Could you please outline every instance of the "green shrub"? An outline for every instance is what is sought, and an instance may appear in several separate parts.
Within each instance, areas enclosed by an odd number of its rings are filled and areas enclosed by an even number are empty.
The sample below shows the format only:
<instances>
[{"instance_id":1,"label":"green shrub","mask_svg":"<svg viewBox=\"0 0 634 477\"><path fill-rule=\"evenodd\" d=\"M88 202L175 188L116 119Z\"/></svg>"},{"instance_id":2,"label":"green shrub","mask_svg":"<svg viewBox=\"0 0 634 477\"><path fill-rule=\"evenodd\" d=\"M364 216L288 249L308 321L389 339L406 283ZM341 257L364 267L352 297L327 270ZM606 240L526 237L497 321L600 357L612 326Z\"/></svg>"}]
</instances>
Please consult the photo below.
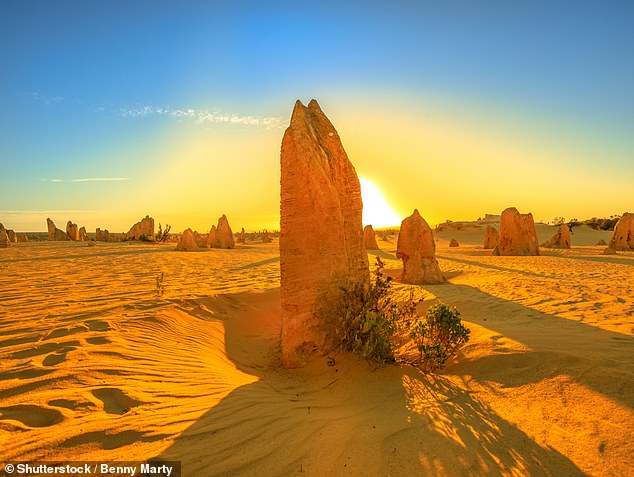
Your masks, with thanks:
<instances>
[{"instance_id":1,"label":"green shrub","mask_svg":"<svg viewBox=\"0 0 634 477\"><path fill-rule=\"evenodd\" d=\"M439 303L429 308L424 320L418 320L412 328L410 336L415 342L420 353L419 363L425 371L435 371L444 367L447 360L455 355L459 347L469 340L470 330L462 324L459 311L454 307Z\"/></svg>"}]
</instances>

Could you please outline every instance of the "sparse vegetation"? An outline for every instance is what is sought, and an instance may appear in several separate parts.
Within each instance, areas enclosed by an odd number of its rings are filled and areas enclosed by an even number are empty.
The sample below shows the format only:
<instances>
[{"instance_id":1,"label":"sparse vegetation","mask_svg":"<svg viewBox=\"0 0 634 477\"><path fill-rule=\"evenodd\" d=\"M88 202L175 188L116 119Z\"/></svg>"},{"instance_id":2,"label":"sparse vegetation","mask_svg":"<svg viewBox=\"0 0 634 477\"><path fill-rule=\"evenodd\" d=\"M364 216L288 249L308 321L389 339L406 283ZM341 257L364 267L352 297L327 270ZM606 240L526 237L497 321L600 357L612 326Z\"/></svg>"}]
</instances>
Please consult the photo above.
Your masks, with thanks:
<instances>
[{"instance_id":1,"label":"sparse vegetation","mask_svg":"<svg viewBox=\"0 0 634 477\"><path fill-rule=\"evenodd\" d=\"M461 322L459 311L442 303L431 307L424 319L419 318L416 309L420 299L415 299L413 289L408 299L400 303L395 300L391 287L392 278L385 275L383 262L378 258L370 285L357 284L350 286L342 286L340 299L320 311L327 314L326 321L335 316L335 337L340 348L380 363L392 363L400 360L395 355L394 343L399 332L410 329L408 338L414 341L420 353L419 362L406 361L426 371L435 371L442 368L450 357L454 356L461 345L468 341L470 332Z\"/></svg>"},{"instance_id":2,"label":"sparse vegetation","mask_svg":"<svg viewBox=\"0 0 634 477\"><path fill-rule=\"evenodd\" d=\"M440 302L429 309L424 320L418 320L409 334L416 344L420 354L419 359L420 366L426 371L435 371L444 367L447 360L455 355L460 346L469 341L470 330L462 324L459 311L455 308Z\"/></svg>"},{"instance_id":3,"label":"sparse vegetation","mask_svg":"<svg viewBox=\"0 0 634 477\"><path fill-rule=\"evenodd\" d=\"M165 230L162 229L162 226L160 222L159 224L158 231L156 235L156 242L163 243L161 242L166 242L169 238L171 227L169 224L166 224Z\"/></svg>"},{"instance_id":4,"label":"sparse vegetation","mask_svg":"<svg viewBox=\"0 0 634 477\"><path fill-rule=\"evenodd\" d=\"M156 276L156 295L158 296L162 296L164 292L165 288L164 283L164 274L162 271L160 274Z\"/></svg>"}]
</instances>

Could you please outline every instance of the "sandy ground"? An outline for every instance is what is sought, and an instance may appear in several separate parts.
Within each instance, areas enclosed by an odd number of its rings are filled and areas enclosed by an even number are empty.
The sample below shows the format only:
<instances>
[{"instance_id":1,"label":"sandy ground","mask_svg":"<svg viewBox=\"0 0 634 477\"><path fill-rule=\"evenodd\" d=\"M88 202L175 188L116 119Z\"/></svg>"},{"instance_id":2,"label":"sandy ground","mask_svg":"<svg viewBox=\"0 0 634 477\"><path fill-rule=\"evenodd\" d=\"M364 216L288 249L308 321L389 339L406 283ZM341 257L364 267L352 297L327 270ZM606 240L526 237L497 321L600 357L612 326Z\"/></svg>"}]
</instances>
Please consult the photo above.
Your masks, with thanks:
<instances>
[{"instance_id":1,"label":"sandy ground","mask_svg":"<svg viewBox=\"0 0 634 477\"><path fill-rule=\"evenodd\" d=\"M209 250L191 253L173 252L173 245L129 244L25 243L0 251L0 434L0 461L31 460L143 460L153 457L182 461L183 475L376 476L517 476L634 475L634 252L604 257L595 242L611 234L575 229L572 251L547 250L542 257L494 257L480 247L484 230L450 231L439 234L437 254L450 283L419 288L427 305L440 300L458 306L473 336L457 359L439 375L425 375L408 365L377 368L340 352L333 367L322 357L303 370L280 370L277 354L279 327L279 256L276 243L248 245L234 250ZM394 259L396 236L380 242L382 257L391 273L397 275L400 263ZM554 233L554 227L539 226L540 242ZM449 249L448 239L456 238L462 246ZM398 294L409 294L409 286L398 285Z\"/></svg>"}]
</instances>

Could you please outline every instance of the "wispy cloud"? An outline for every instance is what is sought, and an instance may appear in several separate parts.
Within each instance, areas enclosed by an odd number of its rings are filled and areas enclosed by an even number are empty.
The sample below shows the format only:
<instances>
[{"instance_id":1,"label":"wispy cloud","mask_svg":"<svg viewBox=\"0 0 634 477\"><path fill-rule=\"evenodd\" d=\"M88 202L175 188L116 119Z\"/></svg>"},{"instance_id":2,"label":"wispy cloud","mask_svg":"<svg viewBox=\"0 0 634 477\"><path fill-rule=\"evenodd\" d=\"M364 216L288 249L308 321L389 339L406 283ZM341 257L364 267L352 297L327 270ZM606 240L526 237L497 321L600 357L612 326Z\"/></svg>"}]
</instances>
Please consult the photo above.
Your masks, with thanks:
<instances>
[{"instance_id":1,"label":"wispy cloud","mask_svg":"<svg viewBox=\"0 0 634 477\"><path fill-rule=\"evenodd\" d=\"M211 124L239 125L257 127L263 127L269 129L279 128L284 127L283 118L271 116L243 115L233 114L207 110L190 108L186 109L174 109L167 107L163 107L143 106L138 108L120 108L119 115L125 118L139 118L153 116L166 116L174 118L180 121L185 120L190 120L200 125Z\"/></svg>"},{"instance_id":2,"label":"wispy cloud","mask_svg":"<svg viewBox=\"0 0 634 477\"><path fill-rule=\"evenodd\" d=\"M128 181L131 179L127 178L80 178L76 179L71 179L70 182L93 182L112 181Z\"/></svg>"},{"instance_id":3,"label":"wispy cloud","mask_svg":"<svg viewBox=\"0 0 634 477\"><path fill-rule=\"evenodd\" d=\"M52 96L47 96L37 92L29 92L28 95L31 99L34 102L43 104L47 106L61 102L65 99L63 97L58 95Z\"/></svg>"},{"instance_id":4,"label":"wispy cloud","mask_svg":"<svg viewBox=\"0 0 634 477\"><path fill-rule=\"evenodd\" d=\"M118 178L83 178L67 179L69 180L63 179L47 179L45 178L39 180L49 182L96 182L119 181L129 181L131 178L116 177Z\"/></svg>"}]
</instances>

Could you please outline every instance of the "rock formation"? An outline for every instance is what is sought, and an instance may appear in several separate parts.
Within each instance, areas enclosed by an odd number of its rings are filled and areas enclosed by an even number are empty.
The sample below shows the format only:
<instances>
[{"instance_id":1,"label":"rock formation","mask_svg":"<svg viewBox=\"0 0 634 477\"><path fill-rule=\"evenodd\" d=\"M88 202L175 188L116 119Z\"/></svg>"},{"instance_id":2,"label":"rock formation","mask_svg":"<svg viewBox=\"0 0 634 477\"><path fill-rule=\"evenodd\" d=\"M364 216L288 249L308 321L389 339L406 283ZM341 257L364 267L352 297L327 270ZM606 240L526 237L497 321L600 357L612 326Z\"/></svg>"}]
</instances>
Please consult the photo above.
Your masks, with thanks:
<instances>
[{"instance_id":1,"label":"rock formation","mask_svg":"<svg viewBox=\"0 0 634 477\"><path fill-rule=\"evenodd\" d=\"M48 241L66 241L70 240L66 233L56 227L53 221L49 218L47 218L48 237Z\"/></svg>"},{"instance_id":2,"label":"rock formation","mask_svg":"<svg viewBox=\"0 0 634 477\"><path fill-rule=\"evenodd\" d=\"M89 241L89 239L86 230L84 226L82 226L79 230L79 240L84 241Z\"/></svg>"},{"instance_id":3,"label":"rock formation","mask_svg":"<svg viewBox=\"0 0 634 477\"><path fill-rule=\"evenodd\" d=\"M533 217L531 213L525 214L520 214L516 208L512 207L506 209L502 212L500 224L499 243L493 251L493 255L540 255L539 251L537 237Z\"/></svg>"},{"instance_id":4,"label":"rock formation","mask_svg":"<svg viewBox=\"0 0 634 477\"><path fill-rule=\"evenodd\" d=\"M193 232L194 240L199 248L209 248L207 244L208 244L208 235L206 234L201 234L196 231Z\"/></svg>"},{"instance_id":5,"label":"rock formation","mask_svg":"<svg viewBox=\"0 0 634 477\"><path fill-rule=\"evenodd\" d=\"M207 248L213 248L214 246L215 241L217 233L217 229L215 225L212 225L212 226L207 236L207 240L206 245Z\"/></svg>"},{"instance_id":6,"label":"rock formation","mask_svg":"<svg viewBox=\"0 0 634 477\"><path fill-rule=\"evenodd\" d=\"M176 251L191 251L196 250L199 248L195 240L194 234L191 228L187 228L182 234L178 243L177 242Z\"/></svg>"},{"instance_id":7,"label":"rock formation","mask_svg":"<svg viewBox=\"0 0 634 477\"><path fill-rule=\"evenodd\" d=\"M155 239L154 228L154 219L146 215L141 221L134 224L130 229L125 236L125 240L141 240L152 241Z\"/></svg>"},{"instance_id":8,"label":"rock formation","mask_svg":"<svg viewBox=\"0 0 634 477\"><path fill-rule=\"evenodd\" d=\"M571 239L570 230L568 226L569 225L561 224L556 233L553 237L543 244L544 247L551 248L571 249Z\"/></svg>"},{"instance_id":9,"label":"rock formation","mask_svg":"<svg viewBox=\"0 0 634 477\"><path fill-rule=\"evenodd\" d=\"M456 240L452 238L450 241L449 246L450 247L459 247L459 242Z\"/></svg>"},{"instance_id":10,"label":"rock formation","mask_svg":"<svg viewBox=\"0 0 634 477\"><path fill-rule=\"evenodd\" d=\"M20 243L29 242L28 236L25 234L18 234L17 237L17 242Z\"/></svg>"},{"instance_id":11,"label":"rock formation","mask_svg":"<svg viewBox=\"0 0 634 477\"><path fill-rule=\"evenodd\" d=\"M216 248L227 249L231 249L235 248L235 242L232 231L230 227L226 216L224 214L219 218L215 237L213 241L213 247Z\"/></svg>"},{"instance_id":12,"label":"rock formation","mask_svg":"<svg viewBox=\"0 0 634 477\"><path fill-rule=\"evenodd\" d=\"M1 226L0 231L0 248L6 248L10 246L10 241L7 233L5 228Z\"/></svg>"},{"instance_id":13,"label":"rock formation","mask_svg":"<svg viewBox=\"0 0 634 477\"><path fill-rule=\"evenodd\" d=\"M485 235L483 247L485 249L493 249L498 246L499 236L498 232L495 227L488 225L485 231Z\"/></svg>"},{"instance_id":14,"label":"rock formation","mask_svg":"<svg viewBox=\"0 0 634 477\"><path fill-rule=\"evenodd\" d=\"M68 237L71 241L79 241L80 239L78 226L70 221L68 221L66 225L66 233Z\"/></svg>"},{"instance_id":15,"label":"rock formation","mask_svg":"<svg viewBox=\"0 0 634 477\"><path fill-rule=\"evenodd\" d=\"M607 242L603 239L602 239L598 241L596 245L599 246L606 246L607 244Z\"/></svg>"},{"instance_id":16,"label":"rock formation","mask_svg":"<svg viewBox=\"0 0 634 477\"><path fill-rule=\"evenodd\" d=\"M630 250L634 250L634 213L629 213L625 212L619 219L615 226L613 234L609 243L609 247L617 250L621 250L625 251Z\"/></svg>"},{"instance_id":17,"label":"rock formation","mask_svg":"<svg viewBox=\"0 0 634 477\"><path fill-rule=\"evenodd\" d=\"M281 207L280 256L282 323L281 339L282 361L286 367L302 366L314 351L325 351L332 343L332 331L321 321L317 312L320 306L339 296L341 284L369 284L369 270L363 235L361 194L359 180L336 131L315 100L311 100L306 108L299 100L295 104L290 123L284 134L281 149Z\"/></svg>"},{"instance_id":18,"label":"rock formation","mask_svg":"<svg viewBox=\"0 0 634 477\"><path fill-rule=\"evenodd\" d=\"M6 233L11 243L16 243L18 242L17 235L14 230L10 229L6 229Z\"/></svg>"},{"instance_id":19,"label":"rock formation","mask_svg":"<svg viewBox=\"0 0 634 477\"><path fill-rule=\"evenodd\" d=\"M617 254L617 250L609 246L602 251L603 256L604 255L613 255Z\"/></svg>"},{"instance_id":20,"label":"rock formation","mask_svg":"<svg viewBox=\"0 0 634 477\"><path fill-rule=\"evenodd\" d=\"M366 250L379 250L379 247L376 241L376 237L372 225L366 225L363 230L364 238L364 243Z\"/></svg>"},{"instance_id":21,"label":"rock formation","mask_svg":"<svg viewBox=\"0 0 634 477\"><path fill-rule=\"evenodd\" d=\"M240 233L238 234L237 241L239 243L245 243L246 239L245 229L243 228L242 228Z\"/></svg>"},{"instance_id":22,"label":"rock formation","mask_svg":"<svg viewBox=\"0 0 634 477\"><path fill-rule=\"evenodd\" d=\"M103 241L103 232L100 228L96 228L95 239L95 241Z\"/></svg>"},{"instance_id":23,"label":"rock formation","mask_svg":"<svg viewBox=\"0 0 634 477\"><path fill-rule=\"evenodd\" d=\"M402 282L412 284L426 284L441 283L445 280L435 256L435 243L431 228L415 208L412 215L402 220L397 242L397 257L403 260Z\"/></svg>"}]
</instances>

